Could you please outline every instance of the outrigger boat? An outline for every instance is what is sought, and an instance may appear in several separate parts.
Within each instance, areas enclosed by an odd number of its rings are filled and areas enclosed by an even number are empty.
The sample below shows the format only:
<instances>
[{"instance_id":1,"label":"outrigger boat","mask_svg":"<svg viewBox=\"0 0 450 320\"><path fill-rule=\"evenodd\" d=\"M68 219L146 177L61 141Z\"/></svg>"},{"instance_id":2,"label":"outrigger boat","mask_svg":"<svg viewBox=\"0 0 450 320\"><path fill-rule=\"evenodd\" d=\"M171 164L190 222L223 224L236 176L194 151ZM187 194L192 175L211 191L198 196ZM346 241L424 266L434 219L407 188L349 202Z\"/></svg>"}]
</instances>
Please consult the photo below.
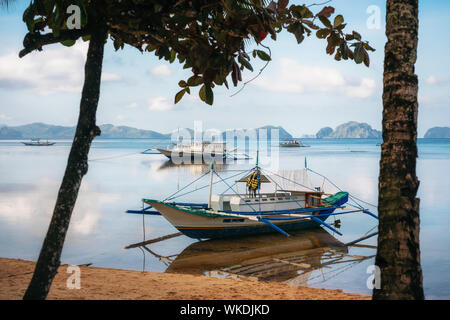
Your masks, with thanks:
<instances>
[{"instance_id":1,"label":"outrigger boat","mask_svg":"<svg viewBox=\"0 0 450 320\"><path fill-rule=\"evenodd\" d=\"M287 140L281 143L280 142L280 147L311 147L308 145L304 144L299 140Z\"/></svg>"},{"instance_id":2,"label":"outrigger boat","mask_svg":"<svg viewBox=\"0 0 450 320\"><path fill-rule=\"evenodd\" d=\"M191 163L197 159L199 159L202 161L207 161L216 158L220 158L225 159L227 156L226 143L206 142L205 141L197 142L193 141L188 144L175 144L164 149L162 148L156 148L157 151L164 155L168 158L172 160L176 157L186 163L186 162Z\"/></svg>"},{"instance_id":3,"label":"outrigger boat","mask_svg":"<svg viewBox=\"0 0 450 320\"><path fill-rule=\"evenodd\" d=\"M342 235L339 231L325 221L331 216L360 212L365 213L378 219L376 215L364 208L352 198L352 201L356 203L356 207L338 212L334 212L338 209L345 209L344 205L349 201L349 192L341 191L334 194L325 194L321 189L307 186L262 169L257 164L254 168L245 171L245 175L234 183L245 183L248 191L244 194L238 193L232 185L228 184L226 180L237 176L236 175L223 179L214 169L214 163L211 163L211 170L164 200L143 199L143 210L128 210L127 213L136 213L162 215L177 229L186 236L197 239L218 238L256 234L277 231L289 237L288 231L314 228L322 226L337 234ZM174 202L173 200L188 193L178 194L208 174L210 178L208 203L190 203ZM304 188L299 190L289 190L280 186L275 178L287 180ZM222 181L233 193L212 194L213 185ZM270 183L275 186L275 190L271 192L261 193L261 186ZM314 172L306 167L305 159L305 175L309 171ZM213 183L215 175L220 181ZM208 187L207 185L191 192Z\"/></svg>"},{"instance_id":4,"label":"outrigger boat","mask_svg":"<svg viewBox=\"0 0 450 320\"><path fill-rule=\"evenodd\" d=\"M29 146L51 146L55 144L55 142L49 142L48 140L46 141L42 141L39 139L31 139L31 141L29 142L22 142L24 145Z\"/></svg>"}]
</instances>

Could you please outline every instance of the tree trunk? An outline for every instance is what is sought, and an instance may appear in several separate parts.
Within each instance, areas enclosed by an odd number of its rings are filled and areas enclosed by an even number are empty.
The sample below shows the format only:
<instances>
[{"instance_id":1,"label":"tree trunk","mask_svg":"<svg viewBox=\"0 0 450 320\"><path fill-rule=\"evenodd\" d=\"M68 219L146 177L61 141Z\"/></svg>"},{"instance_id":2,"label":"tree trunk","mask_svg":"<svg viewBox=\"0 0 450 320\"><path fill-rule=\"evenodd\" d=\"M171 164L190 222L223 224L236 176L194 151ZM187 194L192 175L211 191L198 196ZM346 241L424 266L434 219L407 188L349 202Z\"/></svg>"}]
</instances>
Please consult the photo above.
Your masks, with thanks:
<instances>
[{"instance_id":1,"label":"tree trunk","mask_svg":"<svg viewBox=\"0 0 450 320\"><path fill-rule=\"evenodd\" d=\"M386 33L388 40L385 49L383 107L383 141L380 165L379 188L379 225L378 248L375 263L380 269L381 288L373 290L373 299L424 299L424 295L422 283L422 271L420 262L419 231L420 224L419 215L419 200L416 196L419 184L416 174L417 144L418 90L418 81L414 67L417 56L418 34L418 0L387 0Z\"/></svg>"},{"instance_id":2,"label":"tree trunk","mask_svg":"<svg viewBox=\"0 0 450 320\"><path fill-rule=\"evenodd\" d=\"M32 279L23 299L46 299L49 289L60 265L60 258L73 209L75 205L82 179L88 170L88 155L92 141L96 136L100 135L100 130L96 125L96 114L99 98L106 31L106 28L96 28L91 35L85 68L85 77L80 106L80 112L76 131L65 172L59 191L51 222L38 259Z\"/></svg>"}]
</instances>

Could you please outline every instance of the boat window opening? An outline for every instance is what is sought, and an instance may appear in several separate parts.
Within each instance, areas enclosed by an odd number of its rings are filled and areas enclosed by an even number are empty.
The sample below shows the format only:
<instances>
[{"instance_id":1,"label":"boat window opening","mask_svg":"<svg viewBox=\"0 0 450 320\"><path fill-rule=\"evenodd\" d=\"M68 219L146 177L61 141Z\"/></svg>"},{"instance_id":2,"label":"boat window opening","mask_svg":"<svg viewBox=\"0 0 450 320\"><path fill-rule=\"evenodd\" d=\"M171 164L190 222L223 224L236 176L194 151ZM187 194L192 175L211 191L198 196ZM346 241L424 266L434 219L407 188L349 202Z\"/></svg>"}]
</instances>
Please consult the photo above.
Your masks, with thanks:
<instances>
[{"instance_id":1,"label":"boat window opening","mask_svg":"<svg viewBox=\"0 0 450 320\"><path fill-rule=\"evenodd\" d=\"M244 222L244 219L225 219L224 218L223 223L231 223L235 222L239 223Z\"/></svg>"},{"instance_id":2,"label":"boat window opening","mask_svg":"<svg viewBox=\"0 0 450 320\"><path fill-rule=\"evenodd\" d=\"M230 206L230 201L223 201L223 210L226 211L232 211L231 204Z\"/></svg>"}]
</instances>

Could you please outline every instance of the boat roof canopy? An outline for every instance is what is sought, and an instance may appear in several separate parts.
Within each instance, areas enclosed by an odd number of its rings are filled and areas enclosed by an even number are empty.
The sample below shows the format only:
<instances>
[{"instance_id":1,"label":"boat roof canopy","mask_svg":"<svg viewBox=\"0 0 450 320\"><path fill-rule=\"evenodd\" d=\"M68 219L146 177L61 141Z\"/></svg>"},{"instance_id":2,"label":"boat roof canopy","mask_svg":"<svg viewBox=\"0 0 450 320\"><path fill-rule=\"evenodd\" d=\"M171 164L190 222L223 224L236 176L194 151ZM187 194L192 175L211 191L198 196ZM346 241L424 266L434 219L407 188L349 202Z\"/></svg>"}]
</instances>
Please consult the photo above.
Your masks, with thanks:
<instances>
[{"instance_id":1,"label":"boat roof canopy","mask_svg":"<svg viewBox=\"0 0 450 320\"><path fill-rule=\"evenodd\" d=\"M260 172L260 178L259 176L260 182L261 183L272 183L264 174ZM242 178L235 182L244 182L246 183L251 176L252 176L254 172L251 172L250 174Z\"/></svg>"}]
</instances>

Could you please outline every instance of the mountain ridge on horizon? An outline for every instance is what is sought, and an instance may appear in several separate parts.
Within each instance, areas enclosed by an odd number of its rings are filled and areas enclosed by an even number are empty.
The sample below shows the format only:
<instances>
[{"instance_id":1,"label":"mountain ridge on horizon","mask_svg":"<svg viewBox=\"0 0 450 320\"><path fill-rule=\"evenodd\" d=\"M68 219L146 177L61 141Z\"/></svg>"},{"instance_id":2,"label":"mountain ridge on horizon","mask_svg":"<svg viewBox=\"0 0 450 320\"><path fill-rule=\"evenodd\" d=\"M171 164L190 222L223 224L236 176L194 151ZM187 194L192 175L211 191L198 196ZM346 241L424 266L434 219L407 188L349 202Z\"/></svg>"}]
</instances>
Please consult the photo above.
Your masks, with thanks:
<instances>
[{"instance_id":1,"label":"mountain ridge on horizon","mask_svg":"<svg viewBox=\"0 0 450 320\"><path fill-rule=\"evenodd\" d=\"M0 124L0 140L30 139L34 138L49 139L73 139L76 126L69 126L53 125L37 122L28 124L15 126L8 126L4 124ZM308 135L304 135L300 138L329 138L333 139L348 138L357 138L361 139L368 138L377 139L381 138L381 131L374 129L366 123L360 123L355 121L351 121L337 126L334 130L330 127L325 127L319 130L316 134ZM156 131L145 129L139 129L128 126L108 124L104 124L99 126L102 132L100 138L111 139L137 139L141 138L148 139L170 139L173 132L180 130L188 130L191 135L193 135L193 129L187 128L174 129L169 133L161 133ZM428 130L423 138L448 138L449 127L433 127ZM269 129L268 138L270 138L272 129L279 129L279 140L285 140L294 139L292 135L281 126L267 125L254 129ZM220 131L224 138L227 131L234 130L243 130L239 128Z\"/></svg>"},{"instance_id":2,"label":"mountain ridge on horizon","mask_svg":"<svg viewBox=\"0 0 450 320\"><path fill-rule=\"evenodd\" d=\"M378 139L382 138L382 132L378 130L372 128L369 124L365 123L361 123L354 121L350 121L336 127L334 130L330 127L325 127L319 130L316 135L316 138L321 139L325 138L338 139L346 138L367 139Z\"/></svg>"},{"instance_id":3,"label":"mountain ridge on horizon","mask_svg":"<svg viewBox=\"0 0 450 320\"><path fill-rule=\"evenodd\" d=\"M45 139L73 139L76 128L75 126L70 126L52 125L38 122L16 126L0 125L0 140L11 139L32 139L36 138ZM192 136L194 131L195 130L188 128L181 128L172 130L170 133L161 133L156 131L144 129L139 129L128 126L116 126L112 124L103 124L99 126L102 133L100 138L111 139L143 138L148 139L170 139L172 134L178 130L187 130ZM293 139L292 135L280 126L267 125L256 129L270 129L268 135L270 139L272 129L279 129L279 139ZM220 131L224 137L229 130ZM242 130L240 129L231 129L234 130Z\"/></svg>"}]
</instances>

